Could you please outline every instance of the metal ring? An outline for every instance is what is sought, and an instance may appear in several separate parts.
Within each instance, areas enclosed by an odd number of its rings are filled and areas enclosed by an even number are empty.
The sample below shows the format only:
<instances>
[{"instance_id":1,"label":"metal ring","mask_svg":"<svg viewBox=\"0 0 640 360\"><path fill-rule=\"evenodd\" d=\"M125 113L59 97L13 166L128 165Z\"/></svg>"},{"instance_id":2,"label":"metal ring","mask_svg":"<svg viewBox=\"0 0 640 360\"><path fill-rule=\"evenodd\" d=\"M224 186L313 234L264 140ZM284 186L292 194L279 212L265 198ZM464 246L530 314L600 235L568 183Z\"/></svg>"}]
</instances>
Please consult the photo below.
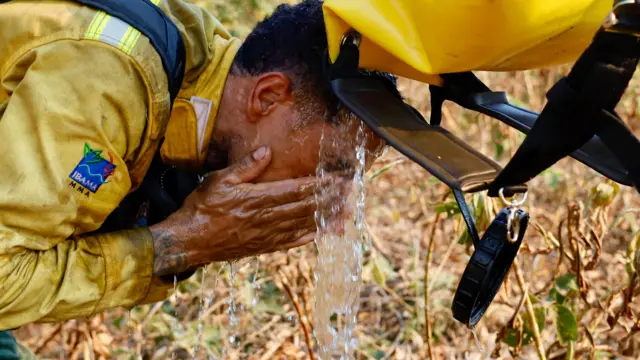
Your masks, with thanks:
<instances>
[{"instance_id":1,"label":"metal ring","mask_svg":"<svg viewBox=\"0 0 640 360\"><path fill-rule=\"evenodd\" d=\"M359 48L361 43L362 37L360 33L352 29L350 30L344 34L341 40L341 48L345 43L350 40L351 41Z\"/></svg>"},{"instance_id":2,"label":"metal ring","mask_svg":"<svg viewBox=\"0 0 640 360\"><path fill-rule=\"evenodd\" d=\"M520 223L521 217L517 215L518 211L514 208L511 208L507 220L507 237L508 241L512 243L516 243L519 239Z\"/></svg>"},{"instance_id":3,"label":"metal ring","mask_svg":"<svg viewBox=\"0 0 640 360\"><path fill-rule=\"evenodd\" d=\"M619 22L616 15L612 10L607 16L604 21L602 25L604 29L608 30L614 28Z\"/></svg>"},{"instance_id":4,"label":"metal ring","mask_svg":"<svg viewBox=\"0 0 640 360\"><path fill-rule=\"evenodd\" d=\"M509 202L507 200L504 195L504 188L499 189L499 195L501 199L505 204L507 206L511 207L515 207L520 206L524 204L527 198L528 192L524 192L524 193L523 197L519 200L515 199Z\"/></svg>"}]
</instances>

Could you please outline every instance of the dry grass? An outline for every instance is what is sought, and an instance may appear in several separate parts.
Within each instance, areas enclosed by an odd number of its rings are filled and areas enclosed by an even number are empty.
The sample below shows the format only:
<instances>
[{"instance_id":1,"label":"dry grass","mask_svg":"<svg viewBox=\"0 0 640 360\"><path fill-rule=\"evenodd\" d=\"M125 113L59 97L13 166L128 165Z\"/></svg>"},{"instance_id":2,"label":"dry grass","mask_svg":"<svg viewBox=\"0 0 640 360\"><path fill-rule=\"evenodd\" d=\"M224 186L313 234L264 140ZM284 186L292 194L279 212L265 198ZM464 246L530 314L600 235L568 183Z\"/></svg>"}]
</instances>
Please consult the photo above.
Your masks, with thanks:
<instances>
[{"instance_id":1,"label":"dry grass","mask_svg":"<svg viewBox=\"0 0 640 360\"><path fill-rule=\"evenodd\" d=\"M603 359L607 358L634 359L640 357L640 321L639 282L634 280L632 244L640 242L640 196L630 188L623 188L614 197L615 186L577 162L567 158L532 181L527 208L533 220L516 263L490 309L476 329L483 348L495 358L537 359L542 351L547 359L564 359L569 349L576 358ZM261 257L257 277L255 264L246 264L232 278L227 264L213 264L179 286L177 293L165 302L128 311L114 310L91 319L71 321L63 324L30 325L18 330L17 336L43 359L144 358L206 358L207 354L226 359L309 359L307 344L316 345L304 333L313 329L313 273L316 255L313 244L297 250ZM373 244L366 254L358 333L358 359L428 359L425 317L425 263L431 238L433 242L427 287L432 354L435 359L486 359L477 349L470 331L453 320L450 308L453 294L473 248L465 242L460 216L437 212L453 199L442 200L448 190L422 169L392 150L375 163L367 189L367 221ZM499 122L448 105L443 124L486 154L504 163L523 137ZM509 74L481 74L490 87L507 91L516 103L539 111L544 104L544 94L567 67ZM578 339L570 344L560 344L555 325L556 299L566 295L566 307L577 319ZM412 104L428 115L428 91L425 85L403 80L400 87ZM638 87L635 83L619 110L624 119L636 119ZM530 312L536 312L541 330L538 338L532 328ZM481 195L474 195L474 204L491 202ZM235 307L235 324L229 317L230 299ZM502 339L506 336L519 345L509 348ZM523 302L524 290L533 295ZM199 324L203 332L198 338Z\"/></svg>"}]
</instances>

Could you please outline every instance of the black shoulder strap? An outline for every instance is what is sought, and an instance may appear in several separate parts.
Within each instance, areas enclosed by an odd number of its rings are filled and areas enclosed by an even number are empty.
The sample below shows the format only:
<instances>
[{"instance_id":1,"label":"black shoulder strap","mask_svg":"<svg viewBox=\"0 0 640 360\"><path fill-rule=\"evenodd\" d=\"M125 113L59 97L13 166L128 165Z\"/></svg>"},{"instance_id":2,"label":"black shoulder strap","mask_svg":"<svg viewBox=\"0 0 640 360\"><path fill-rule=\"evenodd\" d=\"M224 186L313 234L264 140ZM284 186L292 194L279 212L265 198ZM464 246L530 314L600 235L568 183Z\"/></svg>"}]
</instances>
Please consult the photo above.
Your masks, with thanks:
<instances>
[{"instance_id":1,"label":"black shoulder strap","mask_svg":"<svg viewBox=\"0 0 640 360\"><path fill-rule=\"evenodd\" d=\"M548 102L528 136L509 163L495 180L489 191L495 193L499 188L515 183L521 183L527 181L580 147L596 135L601 140L625 169L630 182L640 192L640 163L637 156L640 152L640 142L626 125L615 114L615 108L625 91L635 71L640 59L640 38L624 34L599 31L591 45L576 63L570 74L555 85L547 94Z\"/></svg>"},{"instance_id":2,"label":"black shoulder strap","mask_svg":"<svg viewBox=\"0 0 640 360\"><path fill-rule=\"evenodd\" d=\"M167 76L171 102L173 102L181 87L185 70L186 49L181 34L176 26L161 9L148 0L71 0L96 9L118 18L132 26L148 38L158 54L161 58ZM9 2L11 0L0 0L0 4Z\"/></svg>"},{"instance_id":3,"label":"black shoulder strap","mask_svg":"<svg viewBox=\"0 0 640 360\"><path fill-rule=\"evenodd\" d=\"M169 90L172 104L181 87L185 70L186 49L181 34L176 26L162 10L148 0L72 0L85 5L103 11L122 20L135 28L148 38L162 60L163 66L168 78Z\"/></svg>"}]
</instances>

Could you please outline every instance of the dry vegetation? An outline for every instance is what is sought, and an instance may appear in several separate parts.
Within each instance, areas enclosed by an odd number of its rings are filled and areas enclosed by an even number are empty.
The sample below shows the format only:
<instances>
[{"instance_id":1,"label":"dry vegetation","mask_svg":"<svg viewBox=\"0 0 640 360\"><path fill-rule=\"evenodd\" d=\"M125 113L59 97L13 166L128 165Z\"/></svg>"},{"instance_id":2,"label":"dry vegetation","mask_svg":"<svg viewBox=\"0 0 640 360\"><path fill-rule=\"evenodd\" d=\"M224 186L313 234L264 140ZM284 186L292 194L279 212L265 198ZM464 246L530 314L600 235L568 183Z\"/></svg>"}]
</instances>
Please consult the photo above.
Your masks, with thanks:
<instances>
[{"instance_id":1,"label":"dry vegetation","mask_svg":"<svg viewBox=\"0 0 640 360\"><path fill-rule=\"evenodd\" d=\"M486 355L480 354L470 331L453 319L450 308L455 289L472 250L464 235L464 226L450 197L443 200L448 190L425 171L391 150L371 169L367 192L367 223L373 241L365 260L365 284L360 298L358 359L451 359L511 358L582 359L637 359L640 355L640 283L637 279L640 263L640 196L630 188L619 188L572 159L565 159L530 183L530 195L526 207L532 217L526 240L508 279L476 330ZM309 359L308 343L315 347L314 339L305 336L313 327L313 271L316 255L313 244L300 250L260 257L258 272L254 263L244 265L233 278L226 264L214 264L179 286L175 295L163 303L126 310L114 310L91 319L29 326L16 331L19 339L44 359L141 358L205 358L209 355L226 359ZM491 119L447 105L443 125L503 164L523 138L520 134ZM544 103L544 92L566 71L567 67L509 74L481 74L491 88L507 91L515 103L540 111ZM254 20L270 9L267 5L235 0L206 3L242 36ZM414 106L429 114L428 90L425 85L403 80L400 88ZM620 114L639 130L637 81L620 108ZM485 223L499 204L479 194L472 197L479 224ZM230 298L236 311L229 317Z\"/></svg>"}]
</instances>

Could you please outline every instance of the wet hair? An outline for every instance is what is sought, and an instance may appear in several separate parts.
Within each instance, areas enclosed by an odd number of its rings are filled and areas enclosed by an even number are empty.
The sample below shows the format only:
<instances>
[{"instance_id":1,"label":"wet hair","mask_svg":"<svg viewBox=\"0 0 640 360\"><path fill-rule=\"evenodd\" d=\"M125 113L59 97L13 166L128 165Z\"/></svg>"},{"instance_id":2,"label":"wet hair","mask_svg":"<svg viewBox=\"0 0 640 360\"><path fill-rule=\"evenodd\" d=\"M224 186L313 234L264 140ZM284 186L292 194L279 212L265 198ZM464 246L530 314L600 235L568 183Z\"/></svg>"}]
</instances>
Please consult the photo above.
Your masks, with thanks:
<instances>
[{"instance_id":1,"label":"wet hair","mask_svg":"<svg viewBox=\"0 0 640 360\"><path fill-rule=\"evenodd\" d=\"M231 74L256 76L269 72L283 72L291 78L293 92L300 100L298 104L305 107L303 113L324 111L324 119L329 120L333 119L338 108L337 100L332 94L330 83L324 71L326 60L327 39L321 0L304 0L294 5L283 4L278 6L273 13L258 24L248 36L241 47L235 59ZM391 80L395 89L397 79L392 75L375 72L379 76L383 76Z\"/></svg>"}]
</instances>

